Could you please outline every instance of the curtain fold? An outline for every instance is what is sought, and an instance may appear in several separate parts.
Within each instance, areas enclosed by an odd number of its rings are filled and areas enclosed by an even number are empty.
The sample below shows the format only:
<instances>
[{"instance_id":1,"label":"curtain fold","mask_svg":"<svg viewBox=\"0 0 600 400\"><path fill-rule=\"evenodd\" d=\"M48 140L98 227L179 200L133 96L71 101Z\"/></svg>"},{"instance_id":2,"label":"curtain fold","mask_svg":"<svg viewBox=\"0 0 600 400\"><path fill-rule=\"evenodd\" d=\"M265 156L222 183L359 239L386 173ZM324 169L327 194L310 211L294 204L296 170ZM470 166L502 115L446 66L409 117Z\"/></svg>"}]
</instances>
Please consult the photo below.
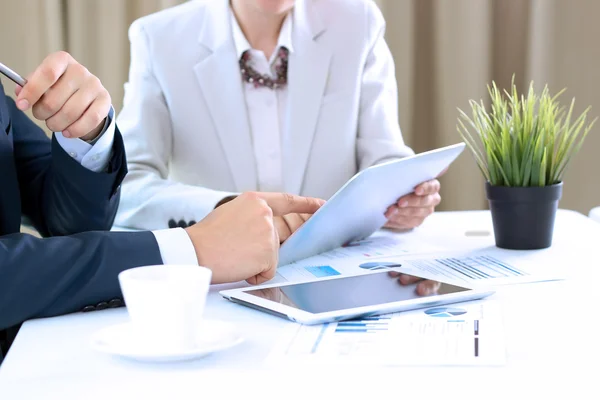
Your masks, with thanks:
<instances>
[{"instance_id":1,"label":"curtain fold","mask_svg":"<svg viewBox=\"0 0 600 400\"><path fill-rule=\"evenodd\" d=\"M595 19L600 13L600 2L593 0L581 0L574 6L573 2L564 0L378 0L378 4L384 13L388 26L386 37L396 60L402 62L397 67L400 95L400 122L406 141L418 151L422 151L456 142L461 139L456 130L457 107L467 111L469 99L488 101L487 86L493 80L502 88L509 88L513 74L521 92L533 80L538 91L547 83L552 93L568 88L561 98L565 105L576 96L576 111L580 112L592 105L591 117L600 116L600 48L596 43L600 35L600 26ZM586 144L572 162L565 177L564 194L560 206L587 214L591 208L600 204L600 187L595 176L600 170L600 159L596 154L600 146L600 124L595 127L586 140ZM439 209L450 210L487 208L482 176L470 154L464 153L442 179L442 203Z\"/></svg>"},{"instance_id":2,"label":"curtain fold","mask_svg":"<svg viewBox=\"0 0 600 400\"><path fill-rule=\"evenodd\" d=\"M469 99L487 99L487 84L494 80L502 87L508 87L514 73L517 85L522 91L533 78L538 89L546 82L554 94L566 86L562 100L567 104L573 96L577 98L577 112L592 104L592 116L600 115L600 48L597 44L600 28L595 16L600 15L600 2L596 0L578 0L576 7L570 0L376 0L387 21L386 37L394 57L398 82L400 123L406 142L419 152L461 141L456 129L458 108L467 109ZM179 0L4 0L0 14L0 60L25 75L29 74L48 53L61 49L67 50L101 79L111 94L117 112L122 104L123 86L127 78L129 59L128 27L135 18L185 2ZM571 165L567 174L561 207L573 209L587 214L592 207L600 204L600 187L595 176L600 170L600 158L595 154L600 147L599 125L590 134L583 149ZM450 210L486 208L483 179L470 155L466 151L441 180L443 185L441 209ZM7 92L12 93L12 85L6 84Z\"/></svg>"},{"instance_id":3,"label":"curtain fold","mask_svg":"<svg viewBox=\"0 0 600 400\"><path fill-rule=\"evenodd\" d=\"M69 52L80 62L88 67L95 74L101 78L105 86L110 93L116 110L120 110L124 93L124 84L127 78L129 63L129 52L128 29L130 24L139 17L170 7L183 3L183 0L63 0L68 14L67 22L66 39Z\"/></svg>"}]
</instances>

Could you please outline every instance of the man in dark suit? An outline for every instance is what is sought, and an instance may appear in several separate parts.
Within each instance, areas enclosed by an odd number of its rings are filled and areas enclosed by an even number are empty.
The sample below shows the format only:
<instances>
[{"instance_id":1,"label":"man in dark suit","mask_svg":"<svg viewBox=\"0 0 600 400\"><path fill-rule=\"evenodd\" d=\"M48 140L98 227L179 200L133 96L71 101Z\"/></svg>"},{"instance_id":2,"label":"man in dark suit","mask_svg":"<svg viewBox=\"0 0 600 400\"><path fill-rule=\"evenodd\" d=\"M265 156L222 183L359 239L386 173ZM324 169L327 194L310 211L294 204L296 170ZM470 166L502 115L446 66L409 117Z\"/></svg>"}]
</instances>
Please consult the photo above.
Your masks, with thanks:
<instances>
[{"instance_id":1,"label":"man in dark suit","mask_svg":"<svg viewBox=\"0 0 600 400\"><path fill-rule=\"evenodd\" d=\"M121 306L122 302L117 276L121 271L138 266L158 264L194 264L208 266L213 272L213 284L245 280L256 285L274 277L280 240L272 216L293 213L314 213L323 201L287 195L247 193L220 207L202 221L189 227L149 232L109 232L117 210L120 184L127 171L125 153L121 136L116 125L110 97L98 79L65 52L51 54L32 74L23 88L16 87L16 102L4 95L4 89L0 82L0 350L0 362L16 332L16 327L27 319ZM21 215L27 216L44 239L20 233ZM28 109L54 133L51 139L22 112Z\"/></svg>"}]
</instances>

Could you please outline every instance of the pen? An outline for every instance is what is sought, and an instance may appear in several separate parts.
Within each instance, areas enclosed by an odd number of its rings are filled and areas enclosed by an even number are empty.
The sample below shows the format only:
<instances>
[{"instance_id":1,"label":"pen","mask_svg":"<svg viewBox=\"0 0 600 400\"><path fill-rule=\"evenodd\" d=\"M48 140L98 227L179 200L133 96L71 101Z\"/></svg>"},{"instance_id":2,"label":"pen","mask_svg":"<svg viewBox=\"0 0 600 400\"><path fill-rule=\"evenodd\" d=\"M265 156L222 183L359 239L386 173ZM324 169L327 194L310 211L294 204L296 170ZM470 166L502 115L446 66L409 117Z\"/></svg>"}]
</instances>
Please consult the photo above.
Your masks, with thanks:
<instances>
[{"instance_id":1,"label":"pen","mask_svg":"<svg viewBox=\"0 0 600 400\"><path fill-rule=\"evenodd\" d=\"M17 73L2 63L0 63L0 73L1 73L10 79L14 82L22 87L27 83L26 79L25 79Z\"/></svg>"}]
</instances>

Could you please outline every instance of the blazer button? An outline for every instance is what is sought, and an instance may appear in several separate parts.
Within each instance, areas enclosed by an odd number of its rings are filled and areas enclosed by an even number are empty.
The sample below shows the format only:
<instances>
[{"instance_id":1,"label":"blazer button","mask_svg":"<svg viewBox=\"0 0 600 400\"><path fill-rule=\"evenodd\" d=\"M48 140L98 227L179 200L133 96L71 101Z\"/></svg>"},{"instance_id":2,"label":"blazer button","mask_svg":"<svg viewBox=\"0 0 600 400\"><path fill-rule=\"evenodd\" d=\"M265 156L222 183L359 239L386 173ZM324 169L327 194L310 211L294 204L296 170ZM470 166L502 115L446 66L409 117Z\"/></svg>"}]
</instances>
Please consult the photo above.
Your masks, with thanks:
<instances>
[{"instance_id":1,"label":"blazer button","mask_svg":"<svg viewBox=\"0 0 600 400\"><path fill-rule=\"evenodd\" d=\"M187 224L184 220L180 220L177 225L178 227L183 228L187 228Z\"/></svg>"},{"instance_id":2,"label":"blazer button","mask_svg":"<svg viewBox=\"0 0 600 400\"><path fill-rule=\"evenodd\" d=\"M108 306L110 308L116 308L121 307L124 305L122 300L117 298L109 301Z\"/></svg>"},{"instance_id":3,"label":"blazer button","mask_svg":"<svg viewBox=\"0 0 600 400\"><path fill-rule=\"evenodd\" d=\"M197 222L194 220L190 220L188 224L188 226L192 226L196 224Z\"/></svg>"},{"instance_id":4,"label":"blazer button","mask_svg":"<svg viewBox=\"0 0 600 400\"><path fill-rule=\"evenodd\" d=\"M95 307L91 305L89 305L85 307L82 310L82 312L88 312L95 311Z\"/></svg>"},{"instance_id":5,"label":"blazer button","mask_svg":"<svg viewBox=\"0 0 600 400\"><path fill-rule=\"evenodd\" d=\"M177 223L174 219L170 219L168 222L168 227L172 229L172 228L176 228L177 227Z\"/></svg>"},{"instance_id":6,"label":"blazer button","mask_svg":"<svg viewBox=\"0 0 600 400\"><path fill-rule=\"evenodd\" d=\"M108 308L108 302L101 302L96 305L96 310L103 310Z\"/></svg>"}]
</instances>

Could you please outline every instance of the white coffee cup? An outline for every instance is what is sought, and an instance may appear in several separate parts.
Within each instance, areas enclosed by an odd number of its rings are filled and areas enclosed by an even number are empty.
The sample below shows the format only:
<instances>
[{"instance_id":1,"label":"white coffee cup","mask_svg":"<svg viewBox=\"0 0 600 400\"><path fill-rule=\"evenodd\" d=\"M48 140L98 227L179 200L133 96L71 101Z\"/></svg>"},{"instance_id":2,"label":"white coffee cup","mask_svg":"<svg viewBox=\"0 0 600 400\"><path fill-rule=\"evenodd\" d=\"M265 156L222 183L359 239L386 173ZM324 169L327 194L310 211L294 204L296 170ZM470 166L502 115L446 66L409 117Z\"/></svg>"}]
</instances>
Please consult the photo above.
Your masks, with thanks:
<instances>
[{"instance_id":1,"label":"white coffee cup","mask_svg":"<svg viewBox=\"0 0 600 400\"><path fill-rule=\"evenodd\" d=\"M124 271L119 274L119 281L131 322L133 333L141 342L166 351L183 351L195 348L199 330L201 329L202 319L212 275L212 271L207 268L191 265L155 265L135 268Z\"/></svg>"}]
</instances>

